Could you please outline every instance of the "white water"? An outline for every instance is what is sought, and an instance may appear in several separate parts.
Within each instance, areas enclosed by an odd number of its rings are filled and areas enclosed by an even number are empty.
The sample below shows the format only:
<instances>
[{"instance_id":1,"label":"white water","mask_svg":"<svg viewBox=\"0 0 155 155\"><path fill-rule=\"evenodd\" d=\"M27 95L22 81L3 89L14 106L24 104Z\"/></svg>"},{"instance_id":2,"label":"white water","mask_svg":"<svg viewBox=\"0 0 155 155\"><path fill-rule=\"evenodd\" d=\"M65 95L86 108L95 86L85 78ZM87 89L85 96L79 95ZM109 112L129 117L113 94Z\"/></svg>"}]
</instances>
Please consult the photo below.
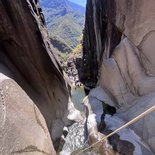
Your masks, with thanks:
<instances>
[{"instance_id":1,"label":"white water","mask_svg":"<svg viewBox=\"0 0 155 155\"><path fill-rule=\"evenodd\" d=\"M73 124L70 128L69 126L69 132L66 138L65 139L65 143L61 152L60 155L68 155L72 152L82 147L83 147L84 143L84 124L82 123L77 123Z\"/></svg>"},{"instance_id":2,"label":"white water","mask_svg":"<svg viewBox=\"0 0 155 155\"><path fill-rule=\"evenodd\" d=\"M81 123L77 123L73 124L70 128L69 126L69 132L66 138L65 139L65 143L63 147L61 153L60 151L60 155L69 155L72 154L70 153L75 154L72 152L77 151L77 152L85 146L89 146L86 144L87 134L85 132L85 127L84 122L79 122ZM98 154L94 152L89 150L90 151L85 152L82 154L80 155L98 155Z\"/></svg>"}]
</instances>

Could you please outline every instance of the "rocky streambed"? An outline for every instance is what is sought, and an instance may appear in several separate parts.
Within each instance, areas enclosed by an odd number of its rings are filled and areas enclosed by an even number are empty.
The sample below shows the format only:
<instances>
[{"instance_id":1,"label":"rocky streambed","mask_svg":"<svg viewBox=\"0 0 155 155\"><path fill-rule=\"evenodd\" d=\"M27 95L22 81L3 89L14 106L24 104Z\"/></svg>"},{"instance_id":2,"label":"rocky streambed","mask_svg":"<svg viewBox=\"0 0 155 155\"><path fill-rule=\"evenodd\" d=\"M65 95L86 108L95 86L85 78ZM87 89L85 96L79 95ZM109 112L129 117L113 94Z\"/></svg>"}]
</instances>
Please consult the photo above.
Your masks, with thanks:
<instances>
[{"instance_id":1,"label":"rocky streambed","mask_svg":"<svg viewBox=\"0 0 155 155\"><path fill-rule=\"evenodd\" d=\"M112 102L108 97L102 88L99 87L92 90L89 94L89 95L84 98L85 94L84 93L84 88L82 87L77 87L79 88L74 88L72 91L72 100L74 103L75 107L79 109L85 116L85 117L82 122L74 123L72 126L68 127L68 133L66 137L64 139L65 142L62 148L62 151L58 154L63 155L76 155L79 151L80 153L78 154L85 155L99 155L97 154L106 155L153 155L153 154L150 150L146 144L144 144L142 140L132 129L128 128L124 129L118 133L114 135L107 140L105 140L101 142L97 145L92 148L87 150L88 151L81 152L82 149L84 149L90 145L100 140L105 136L124 124L126 123L120 118L118 114L114 114L113 116L109 114L106 114L104 120L105 126L103 130L102 129L102 133L98 132L98 128L101 123L101 117L103 114L103 103L107 103L112 104ZM102 93L102 96L99 95Z\"/></svg>"}]
</instances>

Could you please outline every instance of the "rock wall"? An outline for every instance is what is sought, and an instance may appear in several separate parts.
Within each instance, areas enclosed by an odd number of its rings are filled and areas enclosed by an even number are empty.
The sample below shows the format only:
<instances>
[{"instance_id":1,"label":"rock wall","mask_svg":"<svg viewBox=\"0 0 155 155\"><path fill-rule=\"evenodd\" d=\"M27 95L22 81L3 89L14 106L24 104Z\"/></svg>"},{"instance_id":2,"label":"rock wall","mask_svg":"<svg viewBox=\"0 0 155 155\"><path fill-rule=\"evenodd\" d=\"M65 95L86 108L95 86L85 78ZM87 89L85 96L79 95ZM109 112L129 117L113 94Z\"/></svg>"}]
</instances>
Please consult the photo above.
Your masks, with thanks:
<instances>
[{"instance_id":1,"label":"rock wall","mask_svg":"<svg viewBox=\"0 0 155 155\"><path fill-rule=\"evenodd\" d=\"M155 38L155 8L155 1L151 0L149 2L145 0L88 0L87 4L86 21L84 35L83 70L94 80L98 79L98 85L102 86L111 98L118 109L118 114L125 119L129 120L133 118L149 107L155 104L153 101L153 95L149 96L155 91L155 51L154 53L155 46L154 42ZM155 136L153 130L155 130L155 126L153 120L155 113L153 113L138 123L132 126L141 137L152 149L155 153L154 144L155 146ZM140 127L136 127L137 125L141 125ZM98 67L98 73L96 70Z\"/></svg>"},{"instance_id":2,"label":"rock wall","mask_svg":"<svg viewBox=\"0 0 155 155\"><path fill-rule=\"evenodd\" d=\"M50 136L45 120L39 110L34 103L18 84L15 81L0 73L0 145L0 154L6 155L11 154L17 155L20 153L27 155L30 154L34 155L37 154L41 154L56 155Z\"/></svg>"},{"instance_id":3,"label":"rock wall","mask_svg":"<svg viewBox=\"0 0 155 155\"><path fill-rule=\"evenodd\" d=\"M15 132L19 131L24 134L22 139L29 143L29 139L37 138L33 141L41 141L39 133L34 127L32 131L35 136L38 132L38 137L33 136L33 134L29 137L24 133L30 130L31 126L33 127L33 122L31 122L29 115L34 115L33 110L29 111L29 106L25 106L31 101L26 101L23 97L31 98L32 102L37 106L41 113L41 118L46 121L45 128L47 127L52 139L54 142L61 136L64 125L67 125L68 121L67 116L69 112L68 109L69 95L67 87L68 87L63 77L63 73L59 64L54 54L51 50L50 43L48 36L47 31L44 25L44 17L41 8L40 9L38 0L12 0L14 1L6 0L0 0L0 79L4 76L17 82L19 86L21 87L19 91L19 107L16 103L17 96L12 91L7 92L11 99L7 102L11 106L8 110L8 105L3 105L3 102L0 102L0 111L7 108L7 112L4 112L7 118L14 117L15 121L11 122L9 126L5 126L5 121L8 121L1 118L0 117L0 121L4 121L3 127L6 131L5 134L11 134L11 132ZM20 121L19 122L21 115L23 118L23 122L26 127L22 130L22 125ZM20 91L24 90L26 93L24 97L20 96ZM12 86L2 84L7 88L13 89ZM17 140L12 138L10 144L11 146L12 142ZM36 147L31 147L27 150L32 150ZM18 124L18 126L13 126L14 122ZM2 152L1 154L7 154L9 153ZM6 97L1 97L4 101ZM3 141L3 145L8 144ZM0 137L2 136L2 132L0 132ZM9 127L9 133L7 131ZM13 109L15 111L10 111ZM2 149L0 147L0 152ZM15 89L16 92L16 86Z\"/></svg>"}]
</instances>

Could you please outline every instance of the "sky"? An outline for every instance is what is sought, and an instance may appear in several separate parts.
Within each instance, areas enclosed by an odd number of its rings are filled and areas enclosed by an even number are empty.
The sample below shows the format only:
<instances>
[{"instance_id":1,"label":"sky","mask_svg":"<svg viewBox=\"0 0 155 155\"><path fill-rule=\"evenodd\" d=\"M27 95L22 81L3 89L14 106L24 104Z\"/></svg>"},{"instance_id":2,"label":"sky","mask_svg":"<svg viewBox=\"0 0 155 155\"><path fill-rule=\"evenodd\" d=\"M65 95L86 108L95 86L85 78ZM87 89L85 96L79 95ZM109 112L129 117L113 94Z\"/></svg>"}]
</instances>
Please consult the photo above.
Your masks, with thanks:
<instances>
[{"instance_id":1,"label":"sky","mask_svg":"<svg viewBox=\"0 0 155 155\"><path fill-rule=\"evenodd\" d=\"M86 0L68 0L75 3L79 5L81 5L85 7L86 5Z\"/></svg>"}]
</instances>

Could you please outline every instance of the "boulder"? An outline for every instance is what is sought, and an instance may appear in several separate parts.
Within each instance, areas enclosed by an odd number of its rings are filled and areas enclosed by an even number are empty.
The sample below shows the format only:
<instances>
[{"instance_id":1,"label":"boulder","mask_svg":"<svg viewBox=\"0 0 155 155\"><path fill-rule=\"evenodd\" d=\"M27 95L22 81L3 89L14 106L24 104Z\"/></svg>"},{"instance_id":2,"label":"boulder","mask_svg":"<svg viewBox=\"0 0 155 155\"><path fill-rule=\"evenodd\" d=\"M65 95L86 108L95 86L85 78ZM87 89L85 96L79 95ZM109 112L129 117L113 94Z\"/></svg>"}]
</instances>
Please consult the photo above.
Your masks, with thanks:
<instances>
[{"instance_id":1,"label":"boulder","mask_svg":"<svg viewBox=\"0 0 155 155\"><path fill-rule=\"evenodd\" d=\"M45 154L52 155L56 155L51 139L45 120L43 116L35 104L19 85L13 80L4 75L5 74L0 73L0 145L0 154L3 155L12 154L17 155L21 153L25 155L36 155L36 154L40 155Z\"/></svg>"},{"instance_id":2,"label":"boulder","mask_svg":"<svg viewBox=\"0 0 155 155\"><path fill-rule=\"evenodd\" d=\"M61 136L63 131L63 126L68 122L67 116L69 112L67 108L69 100L68 85L65 81L61 67L57 59L55 53L51 49L50 41L48 35L45 25L44 20L43 14L39 5L38 1L30 0L23 0L19 2L18 0L11 1L7 0L6 1L2 0L0 3L0 65L0 72L15 80L33 101L40 111L45 119L49 131L51 136L52 140L55 141Z\"/></svg>"}]
</instances>

